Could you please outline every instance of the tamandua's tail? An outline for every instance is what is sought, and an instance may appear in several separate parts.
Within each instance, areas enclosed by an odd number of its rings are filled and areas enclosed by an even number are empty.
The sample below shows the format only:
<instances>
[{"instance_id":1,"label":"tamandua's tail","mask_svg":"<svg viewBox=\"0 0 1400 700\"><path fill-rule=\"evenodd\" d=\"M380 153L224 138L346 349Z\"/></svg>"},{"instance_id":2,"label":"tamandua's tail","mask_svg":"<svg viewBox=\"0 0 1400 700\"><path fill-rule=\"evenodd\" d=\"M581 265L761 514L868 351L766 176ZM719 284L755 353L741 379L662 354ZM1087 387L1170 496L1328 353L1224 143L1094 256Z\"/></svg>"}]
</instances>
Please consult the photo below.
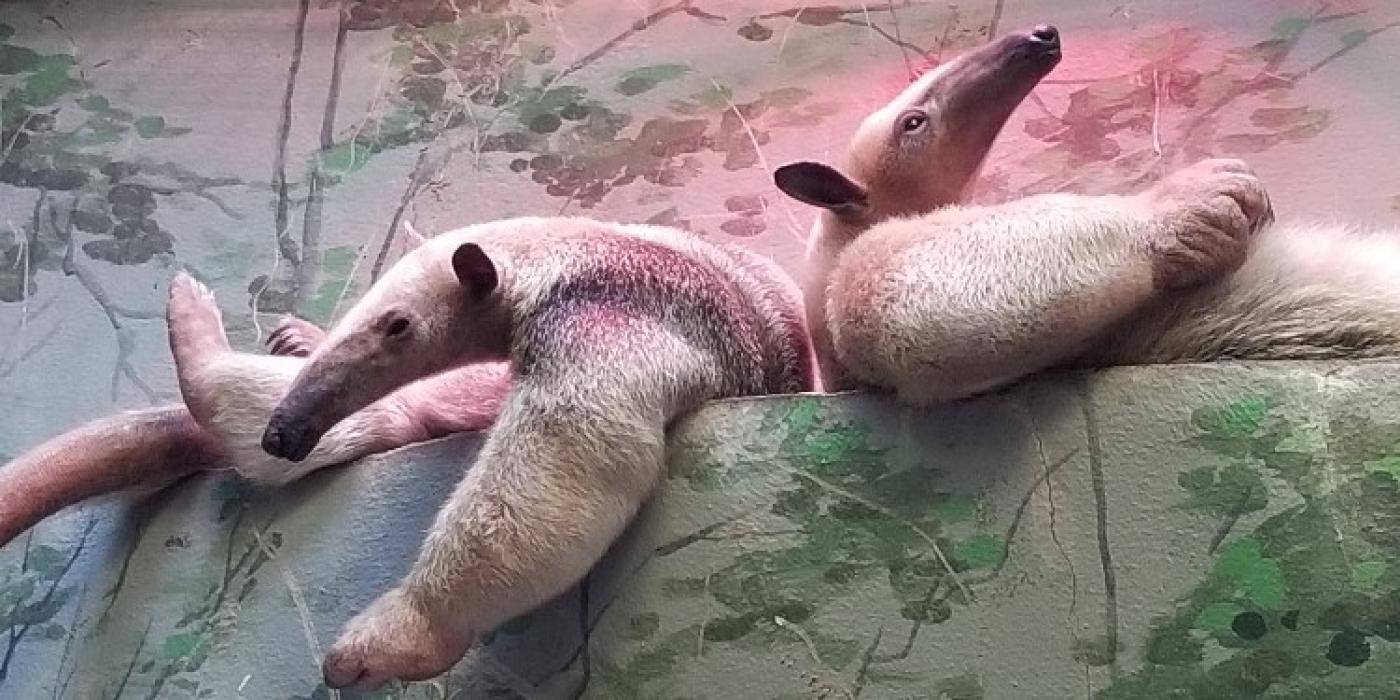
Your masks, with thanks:
<instances>
[{"instance_id":1,"label":"tamandua's tail","mask_svg":"<svg viewBox=\"0 0 1400 700\"><path fill-rule=\"evenodd\" d=\"M40 521L62 509L95 496L135 488L157 490L195 472L226 466L229 460L217 440L200 428L183 404L128 412L94 421L49 439L0 468L0 547L4 545Z\"/></svg>"},{"instance_id":2,"label":"tamandua's tail","mask_svg":"<svg viewBox=\"0 0 1400 700\"><path fill-rule=\"evenodd\" d=\"M1392 357L1400 355L1400 232L1301 222L1276 224L1256 235L1248 257L1240 269L1220 281L1169 300L1136 316L1104 344L1102 364L1196 362L1230 359L1259 360L1312 360Z\"/></svg>"}]
</instances>

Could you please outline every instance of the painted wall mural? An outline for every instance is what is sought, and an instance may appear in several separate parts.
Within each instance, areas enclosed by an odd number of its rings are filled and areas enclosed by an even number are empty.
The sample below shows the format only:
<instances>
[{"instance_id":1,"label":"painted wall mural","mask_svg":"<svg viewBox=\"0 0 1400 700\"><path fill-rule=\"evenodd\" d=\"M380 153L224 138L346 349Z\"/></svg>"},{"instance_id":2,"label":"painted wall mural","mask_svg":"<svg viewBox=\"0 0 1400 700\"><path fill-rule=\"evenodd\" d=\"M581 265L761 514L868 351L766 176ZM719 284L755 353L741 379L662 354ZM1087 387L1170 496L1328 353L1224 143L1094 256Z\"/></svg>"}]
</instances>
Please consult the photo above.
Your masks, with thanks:
<instances>
[{"instance_id":1,"label":"painted wall mural","mask_svg":"<svg viewBox=\"0 0 1400 700\"><path fill-rule=\"evenodd\" d=\"M1067 58L1010 122L980 181L976 199L992 202L1044 191L1127 192L1206 154L1246 156L1269 184L1281 214L1400 224L1399 93L1390 74L1400 55L1400 8L1379 0L1208 2L1105 0L809 4L776 0L353 0L116 0L88 3L27 1L0 5L0 459L90 418L178 398L162 318L167 280L187 268L217 292L235 346L250 350L283 311L330 323L400 254L402 221L427 233L511 215L566 213L667 224L754 247L795 271L811 213L770 186L771 168L797 158L837 159L859 119L919 72L999 32L1049 21L1064 33ZM1386 697L1400 668L1400 419L1395 366L1226 366L1055 375L998 396L930 412L905 412L874 396L718 402L678 428L664 489L584 585L505 627L443 679L381 690L380 698L511 697L675 698ZM69 512L0 550L0 698L326 698L317 659L342 623L403 573L434 510L477 448L466 436L378 457L273 493L227 477L201 478L151 498L116 498Z\"/></svg>"}]
</instances>

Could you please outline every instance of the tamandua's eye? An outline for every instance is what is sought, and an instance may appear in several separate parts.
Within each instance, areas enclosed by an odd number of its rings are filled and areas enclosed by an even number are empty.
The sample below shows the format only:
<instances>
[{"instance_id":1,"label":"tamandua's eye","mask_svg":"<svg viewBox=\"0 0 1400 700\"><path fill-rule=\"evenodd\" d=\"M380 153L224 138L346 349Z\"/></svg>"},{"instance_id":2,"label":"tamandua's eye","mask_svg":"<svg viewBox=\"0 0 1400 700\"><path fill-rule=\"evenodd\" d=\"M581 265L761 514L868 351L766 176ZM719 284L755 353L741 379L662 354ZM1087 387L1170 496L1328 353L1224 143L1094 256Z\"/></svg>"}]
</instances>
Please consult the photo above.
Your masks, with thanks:
<instances>
[{"instance_id":1,"label":"tamandua's eye","mask_svg":"<svg viewBox=\"0 0 1400 700\"><path fill-rule=\"evenodd\" d=\"M399 337L405 335L408 331L410 325L408 319L401 318L396 318L389 322L385 329L385 335L389 337Z\"/></svg>"},{"instance_id":2,"label":"tamandua's eye","mask_svg":"<svg viewBox=\"0 0 1400 700\"><path fill-rule=\"evenodd\" d=\"M905 134L912 134L921 132L926 128L929 122L929 117L925 112L913 111L905 114L900 117L899 123L901 131Z\"/></svg>"},{"instance_id":3,"label":"tamandua's eye","mask_svg":"<svg viewBox=\"0 0 1400 700\"><path fill-rule=\"evenodd\" d=\"M411 331L411 320L405 315L397 313L390 313L380 318L375 325L384 338L399 340L407 337Z\"/></svg>"}]
</instances>

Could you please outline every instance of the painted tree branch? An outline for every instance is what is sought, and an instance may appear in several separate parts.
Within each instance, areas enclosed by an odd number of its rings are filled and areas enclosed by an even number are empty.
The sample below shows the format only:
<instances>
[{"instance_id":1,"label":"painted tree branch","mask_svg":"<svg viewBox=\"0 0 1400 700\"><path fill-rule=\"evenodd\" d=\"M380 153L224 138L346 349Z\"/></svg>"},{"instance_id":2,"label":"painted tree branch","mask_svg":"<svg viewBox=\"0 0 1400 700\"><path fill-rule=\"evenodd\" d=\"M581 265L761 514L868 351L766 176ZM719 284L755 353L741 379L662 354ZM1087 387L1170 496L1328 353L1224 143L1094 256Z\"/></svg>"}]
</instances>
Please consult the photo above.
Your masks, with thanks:
<instances>
[{"instance_id":1,"label":"painted tree branch","mask_svg":"<svg viewBox=\"0 0 1400 700\"><path fill-rule=\"evenodd\" d=\"M69 557L61 567L36 606L42 608L50 604L56 594L61 583L85 549L89 537L97 525L97 518L90 518ZM0 662L0 683L8 677L10 665L17 650L23 639L33 627L34 621L27 621L22 624L10 627L7 648ZM26 543L26 551L21 570L26 571L29 561L29 547L32 543L32 536ZM24 601L16 602L16 611Z\"/></svg>"},{"instance_id":2,"label":"painted tree branch","mask_svg":"<svg viewBox=\"0 0 1400 700\"><path fill-rule=\"evenodd\" d=\"M1097 417L1086 385L1081 385L1080 401L1085 423L1085 437L1088 449L1090 471L1095 507L1096 532L1105 593L1105 647L1110 660L1110 673L1115 679L1119 673L1118 651L1119 639L1119 617L1117 599L1116 572L1113 562L1108 535L1107 499L1103 465L1102 445Z\"/></svg>"},{"instance_id":3,"label":"painted tree branch","mask_svg":"<svg viewBox=\"0 0 1400 700\"><path fill-rule=\"evenodd\" d=\"M1324 2L1307 20L1303 26L1287 38L1273 39L1258 43L1255 47L1272 47L1268 57L1252 76L1236 81L1210 103L1184 120L1178 128L1176 139L1162 145L1162 154L1155 153L1152 145L1121 154L1100 164L1106 167L1134 168L1135 174L1114 177L1115 185L1124 190L1133 190L1149 184L1159 178L1174 157L1186 152L1199 134L1212 124L1216 116L1246 96L1281 88L1293 88L1319 68L1355 49L1360 43L1348 46L1320 60L1309 67L1295 72L1284 72L1282 66L1291 55L1305 34L1312 28L1362 14L1354 11L1327 14L1329 6ZM1071 191L1102 169L1078 168L1067 178L1063 172L1046 175L1020 188L1018 194L1023 195L1049 191ZM1201 78L1220 76L1229 69L1221 66ZM1390 24L1367 33L1367 37L1391 29ZM1134 76L1140 71L1134 71L1124 76L1111 76L1105 79ZM1133 167L1139 162L1145 163L1140 167Z\"/></svg>"},{"instance_id":4,"label":"painted tree branch","mask_svg":"<svg viewBox=\"0 0 1400 700\"><path fill-rule=\"evenodd\" d=\"M672 4L661 8L636 21L624 31L608 40L595 49L566 67L556 76L556 80L561 79L581 70L600 59L619 45L636 35L655 26L662 20L675 14L685 12L692 9L692 0L680 0ZM718 17L715 15L707 15L711 17Z\"/></svg>"},{"instance_id":5,"label":"painted tree branch","mask_svg":"<svg viewBox=\"0 0 1400 700\"><path fill-rule=\"evenodd\" d=\"M144 649L154 622L154 617L150 617L148 622L132 654L131 658L113 695L111 700L119 700L122 696L135 670L138 661Z\"/></svg>"},{"instance_id":6,"label":"painted tree branch","mask_svg":"<svg viewBox=\"0 0 1400 700\"><path fill-rule=\"evenodd\" d=\"M59 226L56 209L49 203L47 191L42 189L34 211L32 223L37 234L43 223L39 213L46 205L49 211L48 223L52 228L54 235L67 245L61 267L64 275L76 278L107 318L115 333L118 351L111 383L111 394L114 402L118 396L120 377L125 376L152 404L157 401L157 394L138 374L130 360L134 345L130 330L123 324L122 319L139 320L158 319L164 317L162 313L135 310L116 304L90 270L78 262L76 252L78 246L73 231L78 199L74 199L65 225Z\"/></svg>"},{"instance_id":7,"label":"painted tree branch","mask_svg":"<svg viewBox=\"0 0 1400 700\"><path fill-rule=\"evenodd\" d=\"M318 156L313 160L308 178L308 194L303 212L301 251L301 262L295 269L295 291L296 307L301 308L313 294L319 269L325 189L329 184L323 170L323 155L334 147L334 130L345 62L345 49L349 31L349 10L342 5L338 14L338 23L332 58L332 71L322 118Z\"/></svg>"},{"instance_id":8,"label":"painted tree branch","mask_svg":"<svg viewBox=\"0 0 1400 700\"><path fill-rule=\"evenodd\" d=\"M429 142L421 150L413 168L410 172L407 185L378 249L370 273L371 282L378 279L388 262L388 254L397 239L397 234L407 210L424 186L432 179L430 173L441 170L461 148L450 148L439 158L433 159L430 154L432 143L441 136L450 120L444 119ZM636 21L626 29L546 80L542 88L548 89L564 78L589 66L632 37L658 24L662 20L679 12L706 19L724 19L718 16L696 10L692 5L692 0L679 0ZM519 101L513 97L510 102L498 109L485 124L476 124L474 140L468 146L478 153L483 136L510 105ZM463 95L462 100L469 100L471 95Z\"/></svg>"},{"instance_id":9,"label":"painted tree branch","mask_svg":"<svg viewBox=\"0 0 1400 700\"><path fill-rule=\"evenodd\" d=\"M289 185L286 173L286 158L293 117L293 100L303 53L307 20L310 9L310 0L300 0L297 12L292 52L283 97L277 131L278 145L274 160L274 184L277 194L275 217L275 232L278 248L282 256L294 265L300 265L301 256L296 244L289 235Z\"/></svg>"}]
</instances>

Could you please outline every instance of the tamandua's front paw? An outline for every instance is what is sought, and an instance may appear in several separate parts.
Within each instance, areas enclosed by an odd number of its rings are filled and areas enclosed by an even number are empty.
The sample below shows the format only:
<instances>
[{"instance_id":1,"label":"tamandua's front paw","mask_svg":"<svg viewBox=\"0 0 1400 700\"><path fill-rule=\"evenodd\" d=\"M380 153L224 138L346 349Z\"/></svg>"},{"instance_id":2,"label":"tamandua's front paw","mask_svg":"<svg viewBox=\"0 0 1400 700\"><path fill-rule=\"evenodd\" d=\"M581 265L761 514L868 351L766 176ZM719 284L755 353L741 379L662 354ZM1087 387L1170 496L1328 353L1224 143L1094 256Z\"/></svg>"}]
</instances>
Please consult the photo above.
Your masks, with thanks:
<instances>
[{"instance_id":1,"label":"tamandua's front paw","mask_svg":"<svg viewBox=\"0 0 1400 700\"><path fill-rule=\"evenodd\" d=\"M350 621L324 660L323 671L326 684L332 688L358 687L373 690L392 680L416 681L429 679L445 672L464 656L475 636L433 613L410 593L401 588L396 588L380 597L366 610Z\"/></svg>"},{"instance_id":2,"label":"tamandua's front paw","mask_svg":"<svg viewBox=\"0 0 1400 700\"><path fill-rule=\"evenodd\" d=\"M315 324L292 315L284 315L265 341L265 345L271 355L277 356L308 357L325 337L325 332Z\"/></svg>"},{"instance_id":3,"label":"tamandua's front paw","mask_svg":"<svg viewBox=\"0 0 1400 700\"><path fill-rule=\"evenodd\" d=\"M1150 243L1153 257L1154 281L1161 290L1194 286L1217 279L1237 269L1246 258L1250 238L1273 219L1273 211L1265 186L1243 161L1231 159L1207 159L1172 173L1146 193L1156 223Z\"/></svg>"}]
</instances>

